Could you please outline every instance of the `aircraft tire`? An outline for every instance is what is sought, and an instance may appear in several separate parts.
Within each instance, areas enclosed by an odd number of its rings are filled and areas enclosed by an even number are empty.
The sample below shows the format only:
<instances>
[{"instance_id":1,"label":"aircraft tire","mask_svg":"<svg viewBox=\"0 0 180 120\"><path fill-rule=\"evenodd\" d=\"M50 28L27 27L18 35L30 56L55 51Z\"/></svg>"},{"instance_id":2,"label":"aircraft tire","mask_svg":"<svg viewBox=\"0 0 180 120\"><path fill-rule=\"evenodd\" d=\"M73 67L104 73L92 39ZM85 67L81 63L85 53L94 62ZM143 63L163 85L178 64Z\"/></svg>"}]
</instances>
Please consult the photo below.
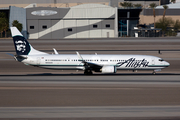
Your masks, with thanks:
<instances>
[{"instance_id":1,"label":"aircraft tire","mask_svg":"<svg viewBox=\"0 0 180 120\"><path fill-rule=\"evenodd\" d=\"M84 71L84 74L87 75L92 75L93 74L91 70L89 69L88 69Z\"/></svg>"}]
</instances>

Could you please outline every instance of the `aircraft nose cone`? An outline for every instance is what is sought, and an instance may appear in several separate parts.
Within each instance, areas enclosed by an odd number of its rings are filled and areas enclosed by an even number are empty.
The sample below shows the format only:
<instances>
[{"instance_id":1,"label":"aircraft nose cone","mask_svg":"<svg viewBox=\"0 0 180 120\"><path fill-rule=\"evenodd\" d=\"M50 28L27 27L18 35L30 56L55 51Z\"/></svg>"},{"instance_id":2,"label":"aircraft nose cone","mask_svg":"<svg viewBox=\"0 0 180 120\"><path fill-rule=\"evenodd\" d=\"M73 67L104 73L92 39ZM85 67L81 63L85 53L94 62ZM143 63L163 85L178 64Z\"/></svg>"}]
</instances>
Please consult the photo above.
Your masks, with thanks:
<instances>
[{"instance_id":1,"label":"aircraft nose cone","mask_svg":"<svg viewBox=\"0 0 180 120\"><path fill-rule=\"evenodd\" d=\"M170 64L171 63L165 62L165 65L168 67Z\"/></svg>"}]
</instances>

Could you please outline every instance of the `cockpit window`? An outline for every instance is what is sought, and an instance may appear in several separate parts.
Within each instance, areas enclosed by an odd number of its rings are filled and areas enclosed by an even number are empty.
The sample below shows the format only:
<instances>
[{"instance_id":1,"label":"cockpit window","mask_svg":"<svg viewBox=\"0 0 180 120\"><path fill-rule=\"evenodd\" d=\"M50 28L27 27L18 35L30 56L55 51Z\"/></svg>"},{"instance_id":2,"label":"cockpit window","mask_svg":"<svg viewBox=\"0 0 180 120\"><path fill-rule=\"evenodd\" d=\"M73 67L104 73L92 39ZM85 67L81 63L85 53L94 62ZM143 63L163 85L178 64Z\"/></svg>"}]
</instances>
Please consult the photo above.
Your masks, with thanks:
<instances>
[{"instance_id":1,"label":"cockpit window","mask_svg":"<svg viewBox=\"0 0 180 120\"><path fill-rule=\"evenodd\" d=\"M159 59L160 62L161 60L161 62L165 60L161 59Z\"/></svg>"}]
</instances>

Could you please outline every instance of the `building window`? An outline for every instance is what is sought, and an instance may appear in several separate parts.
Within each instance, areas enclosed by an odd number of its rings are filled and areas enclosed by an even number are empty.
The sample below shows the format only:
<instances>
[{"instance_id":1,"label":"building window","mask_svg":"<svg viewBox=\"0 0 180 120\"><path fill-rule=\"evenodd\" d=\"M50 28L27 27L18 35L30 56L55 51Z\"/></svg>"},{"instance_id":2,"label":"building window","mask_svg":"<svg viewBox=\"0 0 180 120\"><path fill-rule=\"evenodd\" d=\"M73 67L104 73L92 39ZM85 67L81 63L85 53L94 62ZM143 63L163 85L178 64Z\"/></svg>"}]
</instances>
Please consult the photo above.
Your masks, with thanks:
<instances>
[{"instance_id":1,"label":"building window","mask_svg":"<svg viewBox=\"0 0 180 120\"><path fill-rule=\"evenodd\" d=\"M34 26L30 26L30 29L34 29Z\"/></svg>"},{"instance_id":2,"label":"building window","mask_svg":"<svg viewBox=\"0 0 180 120\"><path fill-rule=\"evenodd\" d=\"M45 25L42 26L43 29L47 29L47 26Z\"/></svg>"},{"instance_id":3,"label":"building window","mask_svg":"<svg viewBox=\"0 0 180 120\"><path fill-rule=\"evenodd\" d=\"M72 32L72 28L68 28L68 32Z\"/></svg>"},{"instance_id":4,"label":"building window","mask_svg":"<svg viewBox=\"0 0 180 120\"><path fill-rule=\"evenodd\" d=\"M119 20L118 23L118 27L119 35L120 37L125 36L127 36L127 20L121 19L123 20Z\"/></svg>"},{"instance_id":5,"label":"building window","mask_svg":"<svg viewBox=\"0 0 180 120\"><path fill-rule=\"evenodd\" d=\"M93 28L97 28L99 26L97 25L93 25Z\"/></svg>"},{"instance_id":6,"label":"building window","mask_svg":"<svg viewBox=\"0 0 180 120\"><path fill-rule=\"evenodd\" d=\"M106 24L106 28L110 28L110 24Z\"/></svg>"}]
</instances>

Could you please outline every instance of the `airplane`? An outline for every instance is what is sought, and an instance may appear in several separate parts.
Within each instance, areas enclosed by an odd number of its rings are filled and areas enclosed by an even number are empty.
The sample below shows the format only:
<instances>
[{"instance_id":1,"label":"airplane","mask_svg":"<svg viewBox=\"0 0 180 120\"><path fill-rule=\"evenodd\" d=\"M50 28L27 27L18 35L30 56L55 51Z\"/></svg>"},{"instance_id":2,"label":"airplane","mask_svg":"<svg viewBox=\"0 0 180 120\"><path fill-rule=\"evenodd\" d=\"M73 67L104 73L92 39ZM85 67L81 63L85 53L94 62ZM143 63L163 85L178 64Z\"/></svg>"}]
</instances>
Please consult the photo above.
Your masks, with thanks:
<instances>
[{"instance_id":1,"label":"airplane","mask_svg":"<svg viewBox=\"0 0 180 120\"><path fill-rule=\"evenodd\" d=\"M130 70L134 71L139 70L152 70L154 75L157 71L161 71L161 69L168 67L170 64L161 58L155 56L145 55L125 55L111 54L107 55L101 54L79 54L79 52L76 52L76 54L59 54L53 47L54 53L55 54L50 54L43 52L37 50L33 48L16 27L10 27L13 39L16 52L16 55L13 55L16 61L22 62L26 65L34 66L48 69L65 70L83 70L85 75L90 75L94 73L92 72L100 72L106 74L112 73L116 73L118 69L119 70Z\"/></svg>"}]
</instances>

